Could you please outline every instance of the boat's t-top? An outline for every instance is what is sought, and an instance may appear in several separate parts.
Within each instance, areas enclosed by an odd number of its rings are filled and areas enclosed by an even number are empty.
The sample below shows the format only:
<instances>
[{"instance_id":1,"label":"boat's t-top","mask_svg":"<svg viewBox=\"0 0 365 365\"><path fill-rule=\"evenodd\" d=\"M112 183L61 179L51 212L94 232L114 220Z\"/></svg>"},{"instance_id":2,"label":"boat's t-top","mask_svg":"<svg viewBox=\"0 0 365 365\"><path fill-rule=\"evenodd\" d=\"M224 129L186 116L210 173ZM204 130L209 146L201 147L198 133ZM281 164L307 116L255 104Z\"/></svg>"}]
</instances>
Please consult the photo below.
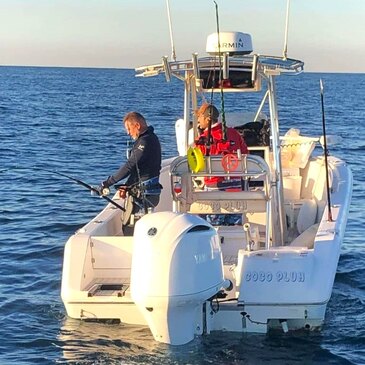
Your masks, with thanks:
<instances>
[{"instance_id":1,"label":"boat's t-top","mask_svg":"<svg viewBox=\"0 0 365 365\"><path fill-rule=\"evenodd\" d=\"M137 76L145 77L154 76L164 73L168 82L174 77L184 82L185 91L184 96L184 117L180 126L184 132L177 136L180 155L186 155L190 146L197 136L197 118L194 112L198 106L198 96L207 93L221 92L221 100L226 92L260 92L265 82L266 88L260 104L251 121L258 121L263 112L264 105L268 102L270 118L271 142L273 162L271 172L271 180L273 188L273 198L279 211L279 232L285 232L285 217L283 195L283 188L280 150L279 123L276 98L275 77L285 73L296 74L302 73L304 62L284 57L269 56L252 53L252 43L250 35L242 32L222 32L208 35L206 50L209 56L200 58L197 53L192 54L192 60L176 61L169 61L167 56L162 58L162 63L153 65L136 68ZM222 107L222 121L225 125L225 112ZM278 241L283 242L283 237L278 237Z\"/></svg>"},{"instance_id":2,"label":"boat's t-top","mask_svg":"<svg viewBox=\"0 0 365 365\"><path fill-rule=\"evenodd\" d=\"M179 79L185 79L184 73L189 73L189 78L193 75L195 80L197 89L218 91L223 87L224 91L258 91L261 77L266 77L270 75L279 75L282 73L302 73L304 62L284 57L269 56L252 53L253 51L251 36L248 34L240 32L220 32L211 34L207 37L206 52L211 56L199 58L197 53L194 53L191 60L177 61L168 61L168 56L162 57L162 63L154 65L144 66L136 68L137 76L146 77L155 76L161 73L165 73L166 80L170 81L172 76L177 77Z\"/></svg>"}]
</instances>

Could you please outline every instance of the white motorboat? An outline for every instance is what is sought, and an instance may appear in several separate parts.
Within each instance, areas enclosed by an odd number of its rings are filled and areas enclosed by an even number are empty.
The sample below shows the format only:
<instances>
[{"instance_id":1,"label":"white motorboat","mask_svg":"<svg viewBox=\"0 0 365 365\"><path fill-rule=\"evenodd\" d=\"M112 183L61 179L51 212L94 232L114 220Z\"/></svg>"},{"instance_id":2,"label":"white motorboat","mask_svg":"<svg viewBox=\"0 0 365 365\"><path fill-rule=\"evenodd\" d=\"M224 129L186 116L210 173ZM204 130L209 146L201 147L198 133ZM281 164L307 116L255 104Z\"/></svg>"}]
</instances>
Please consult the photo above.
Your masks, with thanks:
<instances>
[{"instance_id":1,"label":"white motorboat","mask_svg":"<svg viewBox=\"0 0 365 365\"><path fill-rule=\"evenodd\" d=\"M188 61L169 61L165 56L161 63L137 68L137 76L156 76L163 73L168 81L175 76L184 83L184 118L175 122L175 127L179 156L163 161L160 181L163 186L160 203L153 212L132 219L130 235L123 233L122 221L123 211L109 203L103 211L69 238L65 248L62 281L62 300L70 317L81 319L119 319L121 323L148 326L157 341L175 345L187 344L197 336L215 331L254 332L264 333L275 328L285 331L320 328L324 321L327 303L330 299L348 214L352 190L352 174L346 163L338 158L314 150L316 145L325 145L324 138L302 136L296 128L280 137L275 79L284 73L299 74L303 69L303 62L285 57L275 57L252 54L251 36L238 32L220 32L220 48L215 34L208 37L207 50L209 56L201 58L196 54ZM206 92L208 100L212 92L235 93L234 106L225 103L223 124L243 130L245 123L266 128L270 135L249 146L249 154L216 155L200 157L192 147L196 137L197 123L194 112ZM216 175L226 180L241 178L242 189L210 191L204 188L204 179ZM240 112L240 105L246 106L245 96L261 91L263 97L256 110ZM124 201L117 192L112 200L123 207Z\"/></svg>"}]
</instances>

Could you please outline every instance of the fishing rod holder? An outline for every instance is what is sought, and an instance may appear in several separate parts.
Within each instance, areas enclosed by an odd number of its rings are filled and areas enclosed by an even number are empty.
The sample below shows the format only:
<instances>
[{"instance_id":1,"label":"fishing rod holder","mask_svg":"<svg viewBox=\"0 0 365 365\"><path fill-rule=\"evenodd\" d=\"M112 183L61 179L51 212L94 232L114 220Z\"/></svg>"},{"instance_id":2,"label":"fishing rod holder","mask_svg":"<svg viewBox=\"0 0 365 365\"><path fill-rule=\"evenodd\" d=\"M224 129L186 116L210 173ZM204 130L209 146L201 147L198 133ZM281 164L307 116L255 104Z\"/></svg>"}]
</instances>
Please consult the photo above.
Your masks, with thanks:
<instances>
[{"instance_id":1,"label":"fishing rod holder","mask_svg":"<svg viewBox=\"0 0 365 365\"><path fill-rule=\"evenodd\" d=\"M200 78L200 72L198 60L198 53L193 53L192 55L193 73L196 80L199 80Z\"/></svg>"},{"instance_id":2,"label":"fishing rod holder","mask_svg":"<svg viewBox=\"0 0 365 365\"><path fill-rule=\"evenodd\" d=\"M230 79L229 78L229 54L227 51L223 56L223 75L222 75L224 80Z\"/></svg>"},{"instance_id":3,"label":"fishing rod holder","mask_svg":"<svg viewBox=\"0 0 365 365\"><path fill-rule=\"evenodd\" d=\"M162 58L166 81L169 82L171 81L171 70L170 65L168 61L168 57L166 56L165 56Z\"/></svg>"}]
</instances>

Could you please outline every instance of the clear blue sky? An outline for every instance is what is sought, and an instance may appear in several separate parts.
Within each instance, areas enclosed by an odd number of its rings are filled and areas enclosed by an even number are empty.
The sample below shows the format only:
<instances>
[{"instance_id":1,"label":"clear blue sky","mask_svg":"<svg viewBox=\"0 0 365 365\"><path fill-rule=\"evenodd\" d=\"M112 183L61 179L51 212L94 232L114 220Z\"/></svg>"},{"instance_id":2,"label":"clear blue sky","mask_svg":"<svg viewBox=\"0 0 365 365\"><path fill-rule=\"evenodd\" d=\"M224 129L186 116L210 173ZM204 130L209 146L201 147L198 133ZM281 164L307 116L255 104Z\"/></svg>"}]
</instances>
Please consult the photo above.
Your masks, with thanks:
<instances>
[{"instance_id":1,"label":"clear blue sky","mask_svg":"<svg viewBox=\"0 0 365 365\"><path fill-rule=\"evenodd\" d=\"M162 56L171 54L170 40L165 0L0 0L0 65L23 65L133 68L140 65L159 62ZM365 72L365 0L292 0L289 33L288 56L305 60L307 71L345 72ZM252 34L255 53L282 55L284 35L286 0L217 0L219 6L220 30L237 30ZM214 0L170 0L171 11L176 52L179 59L190 58L193 51L204 55L206 36L216 30Z\"/></svg>"}]
</instances>

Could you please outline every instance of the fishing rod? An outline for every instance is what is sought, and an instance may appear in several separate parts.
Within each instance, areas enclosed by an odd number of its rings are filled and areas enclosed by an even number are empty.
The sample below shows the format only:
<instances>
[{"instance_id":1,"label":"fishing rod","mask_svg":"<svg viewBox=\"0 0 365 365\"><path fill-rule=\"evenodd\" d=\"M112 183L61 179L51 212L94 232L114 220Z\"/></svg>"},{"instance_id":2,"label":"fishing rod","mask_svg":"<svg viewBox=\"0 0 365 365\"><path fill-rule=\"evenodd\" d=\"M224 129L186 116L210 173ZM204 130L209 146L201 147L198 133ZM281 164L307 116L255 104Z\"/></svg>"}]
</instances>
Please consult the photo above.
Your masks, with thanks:
<instances>
[{"instance_id":1,"label":"fishing rod","mask_svg":"<svg viewBox=\"0 0 365 365\"><path fill-rule=\"evenodd\" d=\"M215 7L216 16L217 36L218 48L219 70L219 77L218 81L220 85L221 97L223 92L222 83L222 75L221 54L220 43L219 22L218 9L218 5L216 1L214 1ZM210 157L210 152L212 140L212 131L211 133L212 125L212 120L213 119L209 118L207 134L206 152L205 155ZM223 140L226 140L226 130L225 126L224 107L224 100L222 96L222 126ZM213 105L213 97L214 93L213 90L215 86L215 69L213 73L212 87L210 99L210 104Z\"/></svg>"},{"instance_id":2,"label":"fishing rod","mask_svg":"<svg viewBox=\"0 0 365 365\"><path fill-rule=\"evenodd\" d=\"M28 169L35 170L44 171L64 177L69 179L86 188L91 191L91 192L96 194L124 212L125 212L125 208L123 207L107 196L102 194L104 193L100 191L100 190L86 183L81 180L60 172L58 171L37 167L12 167L14 168L10 168L3 170L1 170L0 173L10 170L15 169Z\"/></svg>"},{"instance_id":3,"label":"fishing rod","mask_svg":"<svg viewBox=\"0 0 365 365\"><path fill-rule=\"evenodd\" d=\"M325 164L326 174L326 186L327 192L328 214L328 221L332 222L333 221L332 216L331 206L330 193L329 181L328 160L328 150L327 146L326 127L325 122L324 101L324 89L322 79L320 79L320 85L321 101L322 119L323 137L324 141L323 145L324 151Z\"/></svg>"},{"instance_id":4,"label":"fishing rod","mask_svg":"<svg viewBox=\"0 0 365 365\"><path fill-rule=\"evenodd\" d=\"M220 32L219 23L219 16L218 5L216 1L214 1L215 7L216 17L217 37L218 43L219 65L219 73L220 93L221 97L222 113L222 124L223 140L226 141L227 137L226 131L227 127L226 126L225 113L224 98L223 83L223 79L222 75L223 71L221 56Z\"/></svg>"},{"instance_id":5,"label":"fishing rod","mask_svg":"<svg viewBox=\"0 0 365 365\"><path fill-rule=\"evenodd\" d=\"M37 168L37 169L49 172L69 179L86 188L91 191L91 192L96 194L124 212L125 212L125 208L123 207L107 196L103 194L103 192L96 188L86 183L81 180L60 172L46 169Z\"/></svg>"}]
</instances>

